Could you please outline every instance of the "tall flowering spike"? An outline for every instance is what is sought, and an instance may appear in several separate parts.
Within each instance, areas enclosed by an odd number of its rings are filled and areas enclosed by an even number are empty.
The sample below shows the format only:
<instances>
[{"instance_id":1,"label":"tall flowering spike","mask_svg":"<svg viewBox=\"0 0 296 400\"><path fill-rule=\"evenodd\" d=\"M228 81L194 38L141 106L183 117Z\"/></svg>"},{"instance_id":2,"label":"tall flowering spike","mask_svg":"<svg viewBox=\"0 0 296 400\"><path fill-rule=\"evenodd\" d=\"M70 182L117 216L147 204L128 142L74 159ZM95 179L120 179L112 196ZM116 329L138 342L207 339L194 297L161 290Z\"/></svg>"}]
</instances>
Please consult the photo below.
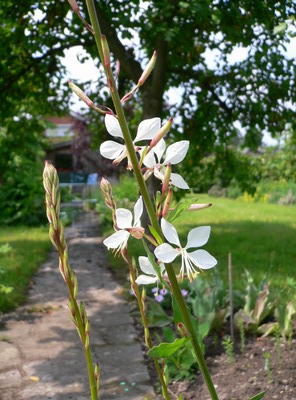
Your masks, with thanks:
<instances>
[{"instance_id":1,"label":"tall flowering spike","mask_svg":"<svg viewBox=\"0 0 296 400\"><path fill-rule=\"evenodd\" d=\"M204 226L192 229L188 235L186 247L182 247L179 238L178 234L174 226L163 218L161 219L161 227L163 234L167 241L178 247L175 248L167 243L163 243L156 248L154 252L159 261L166 263L170 263L175 260L176 257L181 256L182 263L180 273L181 278L183 279L185 273L186 273L190 281L196 276L199 270L209 269L214 267L217 263L217 260L204 250L196 250L192 252L188 252L189 248L195 248L200 247L207 243L210 235L210 226Z\"/></svg>"},{"instance_id":2,"label":"tall flowering spike","mask_svg":"<svg viewBox=\"0 0 296 400\"><path fill-rule=\"evenodd\" d=\"M152 57L150 60L144 70L141 76L138 81L138 87L144 84L144 83L147 79L154 68L156 61L157 55L155 50Z\"/></svg>"},{"instance_id":3,"label":"tall flowering spike","mask_svg":"<svg viewBox=\"0 0 296 400\"><path fill-rule=\"evenodd\" d=\"M68 83L73 92L83 101L91 108L93 107L93 102L81 89L70 80L69 79Z\"/></svg>"}]
</instances>

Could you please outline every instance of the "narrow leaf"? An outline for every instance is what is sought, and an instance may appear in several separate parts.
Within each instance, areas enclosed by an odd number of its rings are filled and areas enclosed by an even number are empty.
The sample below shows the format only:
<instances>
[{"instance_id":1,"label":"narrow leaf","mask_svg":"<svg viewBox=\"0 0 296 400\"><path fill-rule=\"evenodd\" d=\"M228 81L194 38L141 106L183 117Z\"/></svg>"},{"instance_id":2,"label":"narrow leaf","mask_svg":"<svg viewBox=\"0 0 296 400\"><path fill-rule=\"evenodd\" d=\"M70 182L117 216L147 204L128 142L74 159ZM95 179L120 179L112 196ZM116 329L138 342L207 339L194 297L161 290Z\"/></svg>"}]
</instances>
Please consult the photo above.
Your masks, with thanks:
<instances>
[{"instance_id":1,"label":"narrow leaf","mask_svg":"<svg viewBox=\"0 0 296 400\"><path fill-rule=\"evenodd\" d=\"M183 337L185 338L176 339L174 342L170 343L166 343L166 342L154 347L148 351L148 355L151 357L164 358L171 356L173 354L179 349L184 346L185 343L191 339L187 338Z\"/></svg>"},{"instance_id":2,"label":"narrow leaf","mask_svg":"<svg viewBox=\"0 0 296 400\"><path fill-rule=\"evenodd\" d=\"M259 400L263 398L265 393L265 391L261 392L260 393L256 395L249 399L252 400Z\"/></svg>"},{"instance_id":3,"label":"narrow leaf","mask_svg":"<svg viewBox=\"0 0 296 400\"><path fill-rule=\"evenodd\" d=\"M196 202L197 200L198 199L189 198L191 199L187 199L177 205L173 211L171 212L170 213L166 219L171 223L171 222L179 217L189 208L191 204Z\"/></svg>"},{"instance_id":4,"label":"narrow leaf","mask_svg":"<svg viewBox=\"0 0 296 400\"><path fill-rule=\"evenodd\" d=\"M160 236L157 232L153 226L149 225L148 226L150 231L152 235L155 239L159 245L163 243L163 242Z\"/></svg>"}]
</instances>

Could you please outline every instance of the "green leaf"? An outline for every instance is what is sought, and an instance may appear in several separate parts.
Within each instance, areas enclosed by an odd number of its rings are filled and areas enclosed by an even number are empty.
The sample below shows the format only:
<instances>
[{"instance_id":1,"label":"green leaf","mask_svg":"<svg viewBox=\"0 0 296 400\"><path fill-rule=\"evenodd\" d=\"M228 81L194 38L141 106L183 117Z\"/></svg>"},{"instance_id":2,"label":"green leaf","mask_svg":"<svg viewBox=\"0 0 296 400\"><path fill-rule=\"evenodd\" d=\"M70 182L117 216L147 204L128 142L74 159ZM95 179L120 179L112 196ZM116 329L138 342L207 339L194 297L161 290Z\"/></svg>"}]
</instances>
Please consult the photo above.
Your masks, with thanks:
<instances>
[{"instance_id":1,"label":"green leaf","mask_svg":"<svg viewBox=\"0 0 296 400\"><path fill-rule=\"evenodd\" d=\"M283 34L286 30L287 26L286 22L282 22L282 23L278 25L275 28L274 26L273 32L275 35L279 34Z\"/></svg>"},{"instance_id":2,"label":"green leaf","mask_svg":"<svg viewBox=\"0 0 296 400\"><path fill-rule=\"evenodd\" d=\"M176 339L174 342L170 343L161 343L160 345L156 346L149 350L148 355L151 357L165 358L170 356L176 352L179 349L184 346L185 343L191 339L189 338L184 337L182 338Z\"/></svg>"},{"instance_id":3,"label":"green leaf","mask_svg":"<svg viewBox=\"0 0 296 400\"><path fill-rule=\"evenodd\" d=\"M191 199L187 199L177 205L173 211L168 215L167 219L170 223L174 220L176 219L184 213L190 206L192 204L196 202L196 199L190 198Z\"/></svg>"},{"instance_id":4,"label":"green leaf","mask_svg":"<svg viewBox=\"0 0 296 400\"><path fill-rule=\"evenodd\" d=\"M256 395L249 399L252 400L259 400L263 398L264 397L265 391L264 391L260 392L260 393Z\"/></svg>"},{"instance_id":5,"label":"green leaf","mask_svg":"<svg viewBox=\"0 0 296 400\"><path fill-rule=\"evenodd\" d=\"M163 243L163 241L158 233L153 226L149 225L148 226L150 231L152 235L155 239L159 245Z\"/></svg>"},{"instance_id":6,"label":"green leaf","mask_svg":"<svg viewBox=\"0 0 296 400\"><path fill-rule=\"evenodd\" d=\"M181 394L178 398L178 400L183 400L183 395Z\"/></svg>"},{"instance_id":7,"label":"green leaf","mask_svg":"<svg viewBox=\"0 0 296 400\"><path fill-rule=\"evenodd\" d=\"M172 320L166 313L160 305L156 303L149 303L148 326L153 327L163 327L170 324Z\"/></svg>"}]
</instances>

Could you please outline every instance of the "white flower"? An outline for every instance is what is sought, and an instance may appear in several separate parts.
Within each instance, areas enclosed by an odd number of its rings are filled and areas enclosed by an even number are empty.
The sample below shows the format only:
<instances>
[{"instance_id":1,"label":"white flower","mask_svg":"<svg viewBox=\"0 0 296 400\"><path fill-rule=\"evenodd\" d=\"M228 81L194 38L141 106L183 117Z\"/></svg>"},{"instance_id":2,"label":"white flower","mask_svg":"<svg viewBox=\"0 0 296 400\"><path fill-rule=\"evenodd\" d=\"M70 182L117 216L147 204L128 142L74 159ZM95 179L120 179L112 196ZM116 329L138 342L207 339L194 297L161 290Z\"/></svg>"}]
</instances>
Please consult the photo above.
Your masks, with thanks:
<instances>
[{"instance_id":1,"label":"white flower","mask_svg":"<svg viewBox=\"0 0 296 400\"><path fill-rule=\"evenodd\" d=\"M210 227L206 226L198 227L193 229L189 232L186 245L184 248L181 246L177 231L174 226L163 218L162 217L161 224L162 231L167 241L177 246L177 248L172 247L170 244L166 243L159 245L154 252L158 260L165 263L171 263L179 254L182 258L180 274L183 279L185 270L186 268L186 273L190 281L194 278L197 272L196 267L202 270L212 268L217 264L217 260L204 250L196 250L190 253L186 250L190 248L195 248L203 246L208 241L210 233Z\"/></svg>"},{"instance_id":2,"label":"white flower","mask_svg":"<svg viewBox=\"0 0 296 400\"><path fill-rule=\"evenodd\" d=\"M125 248L128 240L133 231L138 232L144 228L140 228L140 219L143 212L143 203L141 195L134 207L134 222L132 225L133 217L131 212L127 209L122 208L116 209L115 214L116 218L116 222L118 229L115 233L110 236L103 241L104 245L109 249L116 249L120 250Z\"/></svg>"},{"instance_id":3,"label":"white flower","mask_svg":"<svg viewBox=\"0 0 296 400\"><path fill-rule=\"evenodd\" d=\"M148 257L140 256L138 260L139 260L139 264L142 271L143 273L147 275L139 275L137 279L136 278L136 283L139 285L144 285L154 283L156 283L159 279L156 272L153 267L152 263L149 261ZM164 264L162 263L160 264L161 274L164 272L165 268Z\"/></svg>"},{"instance_id":4,"label":"white flower","mask_svg":"<svg viewBox=\"0 0 296 400\"><path fill-rule=\"evenodd\" d=\"M165 167L169 164L174 165L182 162L186 155L188 151L189 145L189 141L180 141L168 146L165 157L163 162L161 162L165 152L166 146L165 142L162 138L159 143L144 157L143 163L148 169L144 176L146 180L154 172L155 177L163 181L164 177ZM175 186L181 189L189 189L188 185L185 181L180 175L175 173L171 173L170 182Z\"/></svg>"},{"instance_id":5,"label":"white flower","mask_svg":"<svg viewBox=\"0 0 296 400\"><path fill-rule=\"evenodd\" d=\"M124 158L128 156L127 149L125 145L116 142L111 140L109 140L102 143L100 147L100 152L103 157L113 160L116 165L120 163ZM161 126L161 122L160 118L154 118L150 119L146 119L139 124L136 137L133 142L135 144L140 141L147 140L152 140L159 130ZM118 119L114 115L107 114L105 117L105 125L107 130L110 135L114 137L118 137L124 139L120 126Z\"/></svg>"}]
</instances>

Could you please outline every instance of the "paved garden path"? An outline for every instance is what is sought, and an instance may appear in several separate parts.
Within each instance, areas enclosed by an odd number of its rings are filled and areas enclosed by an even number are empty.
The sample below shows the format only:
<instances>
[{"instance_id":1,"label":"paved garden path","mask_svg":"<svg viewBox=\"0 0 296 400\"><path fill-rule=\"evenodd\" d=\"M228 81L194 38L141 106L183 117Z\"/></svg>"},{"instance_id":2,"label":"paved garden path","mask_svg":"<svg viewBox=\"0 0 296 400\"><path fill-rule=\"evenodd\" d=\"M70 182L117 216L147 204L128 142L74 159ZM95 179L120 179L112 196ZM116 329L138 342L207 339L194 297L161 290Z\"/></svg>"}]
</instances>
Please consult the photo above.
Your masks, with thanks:
<instances>
[{"instance_id":1,"label":"paved garden path","mask_svg":"<svg viewBox=\"0 0 296 400\"><path fill-rule=\"evenodd\" d=\"M27 303L14 312L0 316L0 400L43 400L47 399L62 400L70 399L77 400L89 400L90 397L83 350L77 333L69 317L67 303L68 298L66 288L58 269L57 254L52 250L47 259L33 279L33 284L29 292ZM95 216L89 213L74 226L66 230L66 237L69 249L70 264L77 274L79 286L78 298L85 301L86 307L91 323L91 347L94 361L98 360L101 367L101 387L99 400L135 400L154 399L153 391L144 361L140 343L137 341L132 319L127 305L121 295L121 288L113 279L106 267L106 251L102 242L103 238L98 236L98 222Z\"/></svg>"}]
</instances>

